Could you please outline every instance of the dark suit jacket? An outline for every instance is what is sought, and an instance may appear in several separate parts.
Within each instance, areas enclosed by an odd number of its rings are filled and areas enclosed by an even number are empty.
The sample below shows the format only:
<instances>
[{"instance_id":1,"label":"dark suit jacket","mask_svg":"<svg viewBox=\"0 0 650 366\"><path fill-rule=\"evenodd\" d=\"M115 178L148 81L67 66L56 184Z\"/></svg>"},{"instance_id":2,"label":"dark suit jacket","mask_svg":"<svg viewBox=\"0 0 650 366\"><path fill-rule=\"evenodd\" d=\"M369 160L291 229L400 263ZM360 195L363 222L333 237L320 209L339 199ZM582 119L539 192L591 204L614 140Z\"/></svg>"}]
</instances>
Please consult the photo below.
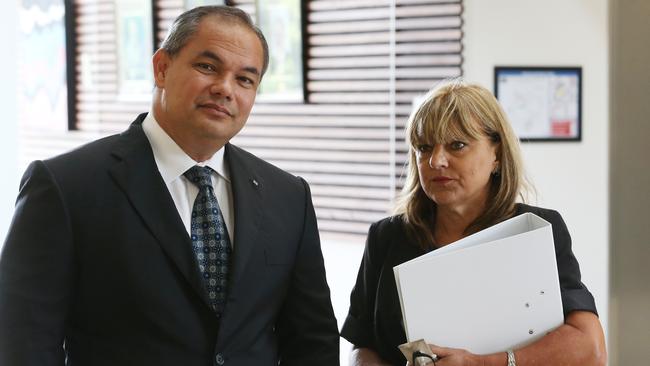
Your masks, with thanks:
<instances>
[{"instance_id":1,"label":"dark suit jacket","mask_svg":"<svg viewBox=\"0 0 650 366\"><path fill-rule=\"evenodd\" d=\"M143 114L124 133L99 140L61 156L31 164L23 177L14 217L0 259L0 365L63 365L111 365L339 365L339 338L326 281L315 217L308 184L230 144L226 145L225 157L231 172L235 222L234 251L228 298L221 324L208 306L189 238L170 195L157 169L150 145L142 129Z\"/></svg>"}]
</instances>

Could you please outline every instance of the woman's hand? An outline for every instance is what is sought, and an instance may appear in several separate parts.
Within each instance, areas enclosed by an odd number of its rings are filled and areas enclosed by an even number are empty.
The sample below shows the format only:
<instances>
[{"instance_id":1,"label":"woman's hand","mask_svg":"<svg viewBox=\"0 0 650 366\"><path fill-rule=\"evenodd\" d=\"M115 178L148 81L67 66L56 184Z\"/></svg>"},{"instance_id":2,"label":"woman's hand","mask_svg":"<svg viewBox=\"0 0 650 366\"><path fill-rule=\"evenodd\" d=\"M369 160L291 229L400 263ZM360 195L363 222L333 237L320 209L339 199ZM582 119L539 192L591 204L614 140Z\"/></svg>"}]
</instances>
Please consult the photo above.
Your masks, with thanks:
<instances>
[{"instance_id":1,"label":"woman's hand","mask_svg":"<svg viewBox=\"0 0 650 366\"><path fill-rule=\"evenodd\" d=\"M439 360L435 362L435 366L482 366L483 363L480 355L473 354L463 349L447 348L429 344L432 353L438 355Z\"/></svg>"},{"instance_id":2,"label":"woman's hand","mask_svg":"<svg viewBox=\"0 0 650 366\"><path fill-rule=\"evenodd\" d=\"M480 355L473 354L463 349L450 348L440 347L435 345L429 344L432 353L438 356L439 360L435 362L435 366L483 366L483 361ZM407 362L407 366L414 366L409 362ZM434 365L431 361L428 365Z\"/></svg>"}]
</instances>

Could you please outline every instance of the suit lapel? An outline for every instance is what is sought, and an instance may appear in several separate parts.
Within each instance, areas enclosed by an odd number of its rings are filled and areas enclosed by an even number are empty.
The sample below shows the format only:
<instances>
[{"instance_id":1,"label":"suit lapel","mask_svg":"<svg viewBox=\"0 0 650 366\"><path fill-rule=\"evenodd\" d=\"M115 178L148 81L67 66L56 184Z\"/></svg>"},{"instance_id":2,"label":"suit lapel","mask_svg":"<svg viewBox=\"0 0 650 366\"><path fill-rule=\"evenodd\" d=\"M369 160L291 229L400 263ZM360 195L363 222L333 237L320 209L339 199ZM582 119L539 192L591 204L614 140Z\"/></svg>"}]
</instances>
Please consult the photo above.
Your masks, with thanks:
<instances>
[{"instance_id":1,"label":"suit lapel","mask_svg":"<svg viewBox=\"0 0 650 366\"><path fill-rule=\"evenodd\" d=\"M148 229L158 241L164 251L203 300L207 303L206 293L203 288L202 281L192 251L192 244L169 192L157 168L150 145L141 125L145 115L143 114L120 136L121 138L113 151L113 155L118 159L117 163L111 167L109 173L128 198Z\"/></svg>"},{"instance_id":2,"label":"suit lapel","mask_svg":"<svg viewBox=\"0 0 650 366\"><path fill-rule=\"evenodd\" d=\"M246 153L231 144L226 144L225 158L229 166L232 184L234 215L235 219L234 252L233 275L230 282L235 287L244 272L252 251L258 243L257 237L260 229L262 219L263 195L265 189L263 180L259 177L250 165L250 157L246 157Z\"/></svg>"}]
</instances>

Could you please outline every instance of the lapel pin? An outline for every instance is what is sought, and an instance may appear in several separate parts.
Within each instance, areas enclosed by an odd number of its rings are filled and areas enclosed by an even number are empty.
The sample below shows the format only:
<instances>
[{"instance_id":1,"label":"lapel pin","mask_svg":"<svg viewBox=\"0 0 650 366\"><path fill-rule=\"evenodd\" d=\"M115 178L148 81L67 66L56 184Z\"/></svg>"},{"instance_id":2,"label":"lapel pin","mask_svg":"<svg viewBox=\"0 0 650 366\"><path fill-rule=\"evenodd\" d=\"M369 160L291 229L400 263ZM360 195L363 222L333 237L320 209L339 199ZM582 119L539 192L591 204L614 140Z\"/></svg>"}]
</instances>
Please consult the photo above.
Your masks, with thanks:
<instances>
[{"instance_id":1,"label":"lapel pin","mask_svg":"<svg viewBox=\"0 0 650 366\"><path fill-rule=\"evenodd\" d=\"M259 186L259 184L257 180L255 179L253 179L251 180L254 186L257 187Z\"/></svg>"}]
</instances>

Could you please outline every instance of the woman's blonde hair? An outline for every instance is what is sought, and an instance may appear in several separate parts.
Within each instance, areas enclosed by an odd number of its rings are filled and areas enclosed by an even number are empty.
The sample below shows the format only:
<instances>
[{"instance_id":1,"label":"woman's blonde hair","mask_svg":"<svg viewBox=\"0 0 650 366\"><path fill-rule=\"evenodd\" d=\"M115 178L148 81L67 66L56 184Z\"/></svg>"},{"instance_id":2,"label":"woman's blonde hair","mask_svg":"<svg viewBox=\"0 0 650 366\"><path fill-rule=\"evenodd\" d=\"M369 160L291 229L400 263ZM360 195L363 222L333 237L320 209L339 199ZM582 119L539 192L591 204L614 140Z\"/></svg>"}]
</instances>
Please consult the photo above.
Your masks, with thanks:
<instances>
[{"instance_id":1,"label":"woman's blonde hair","mask_svg":"<svg viewBox=\"0 0 650 366\"><path fill-rule=\"evenodd\" d=\"M465 229L466 235L490 226L512 216L517 197L525 198L523 194L529 186L524 174L518 139L511 127L503 110L491 92L479 85L466 83L461 79L444 80L428 93L409 118L406 134L406 141L409 146L406 182L397 200L395 213L401 216L412 239L425 250L435 248L434 227L436 205L426 194L421 186L418 171L416 148L420 145L446 144L456 140L474 140L486 136L497 145L496 153L499 169L492 175L486 210Z\"/></svg>"}]
</instances>

